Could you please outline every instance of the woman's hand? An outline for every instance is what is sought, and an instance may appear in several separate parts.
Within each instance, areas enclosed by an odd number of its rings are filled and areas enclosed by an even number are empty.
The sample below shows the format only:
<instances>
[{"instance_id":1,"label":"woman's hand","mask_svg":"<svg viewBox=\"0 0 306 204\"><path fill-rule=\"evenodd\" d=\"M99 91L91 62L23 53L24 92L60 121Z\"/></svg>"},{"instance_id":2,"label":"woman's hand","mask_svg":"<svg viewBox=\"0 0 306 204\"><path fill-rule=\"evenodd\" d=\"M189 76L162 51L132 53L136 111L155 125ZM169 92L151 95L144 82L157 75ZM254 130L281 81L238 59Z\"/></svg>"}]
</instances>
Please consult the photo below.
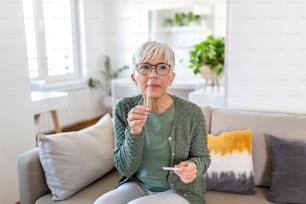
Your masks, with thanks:
<instances>
[{"instance_id":1,"label":"woman's hand","mask_svg":"<svg viewBox=\"0 0 306 204\"><path fill-rule=\"evenodd\" d=\"M197 167L195 163L193 162L187 161L183 161L177 165L174 166L174 167L179 169L173 171L180 177L181 181L187 184L192 182L196 177L197 173Z\"/></svg>"},{"instance_id":2,"label":"woman's hand","mask_svg":"<svg viewBox=\"0 0 306 204\"><path fill-rule=\"evenodd\" d=\"M127 120L130 128L131 134L137 135L140 134L143 128L143 127L147 120L147 116L149 112L149 109L143 105L138 105L131 109L129 113L128 114Z\"/></svg>"}]
</instances>

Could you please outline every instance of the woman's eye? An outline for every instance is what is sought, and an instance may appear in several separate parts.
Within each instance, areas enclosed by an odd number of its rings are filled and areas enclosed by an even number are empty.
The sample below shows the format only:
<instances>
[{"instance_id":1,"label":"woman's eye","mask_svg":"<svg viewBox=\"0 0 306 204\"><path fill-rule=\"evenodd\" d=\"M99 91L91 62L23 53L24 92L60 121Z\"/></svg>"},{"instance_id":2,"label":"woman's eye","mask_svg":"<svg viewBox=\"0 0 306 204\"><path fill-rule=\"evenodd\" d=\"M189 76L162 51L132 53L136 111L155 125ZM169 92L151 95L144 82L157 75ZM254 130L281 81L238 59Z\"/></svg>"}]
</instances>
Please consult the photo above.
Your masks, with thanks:
<instances>
[{"instance_id":1,"label":"woman's eye","mask_svg":"<svg viewBox=\"0 0 306 204\"><path fill-rule=\"evenodd\" d=\"M150 70L152 68L148 65L143 65L141 68L141 69L146 70Z\"/></svg>"},{"instance_id":2,"label":"woman's eye","mask_svg":"<svg viewBox=\"0 0 306 204\"><path fill-rule=\"evenodd\" d=\"M157 68L160 70L168 70L169 68L169 66L165 64L159 64Z\"/></svg>"},{"instance_id":3,"label":"woman's eye","mask_svg":"<svg viewBox=\"0 0 306 204\"><path fill-rule=\"evenodd\" d=\"M167 69L167 67L168 66L163 65L158 68L162 70Z\"/></svg>"}]
</instances>

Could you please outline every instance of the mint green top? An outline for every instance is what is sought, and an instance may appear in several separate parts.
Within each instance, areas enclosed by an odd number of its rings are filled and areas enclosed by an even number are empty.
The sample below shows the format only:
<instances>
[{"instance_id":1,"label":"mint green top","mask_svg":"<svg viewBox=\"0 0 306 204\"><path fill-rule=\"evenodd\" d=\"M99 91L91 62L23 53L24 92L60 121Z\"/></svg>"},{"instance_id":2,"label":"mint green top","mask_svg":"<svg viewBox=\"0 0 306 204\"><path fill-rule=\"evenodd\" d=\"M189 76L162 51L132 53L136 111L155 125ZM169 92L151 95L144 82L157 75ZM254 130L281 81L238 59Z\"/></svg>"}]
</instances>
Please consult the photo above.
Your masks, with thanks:
<instances>
[{"instance_id":1,"label":"mint green top","mask_svg":"<svg viewBox=\"0 0 306 204\"><path fill-rule=\"evenodd\" d=\"M195 163L197 167L197 176L193 182L186 184L172 171L169 172L167 179L170 188L190 202L192 204L205 204L205 184L203 176L210 164L210 158L207 143L207 138L205 118L201 108L195 104L174 95L170 95L174 102L174 110L175 108L174 118L168 139L168 142L170 146L170 156L169 166L173 166L183 161L190 161ZM140 168L142 161L145 143L145 131L143 131L138 135L131 134L127 120L128 112L135 106L143 104L143 96L141 95L130 97L126 97L118 100L115 107L114 116L115 145L114 154L114 163L115 167L121 175L119 185L126 182L133 181L137 181L136 175Z\"/></svg>"},{"instance_id":2,"label":"mint green top","mask_svg":"<svg viewBox=\"0 0 306 204\"><path fill-rule=\"evenodd\" d=\"M167 180L168 175L168 171L162 169L163 166L169 166L170 158L170 146L168 140L171 130L174 114L175 114L174 105L172 105L167 111L161 114L157 114L149 113L147 121L144 127L144 140L143 155L141 163L138 172L136 173L136 177L141 183L144 187L151 191L158 192L164 191L170 189L169 184Z\"/></svg>"}]
</instances>

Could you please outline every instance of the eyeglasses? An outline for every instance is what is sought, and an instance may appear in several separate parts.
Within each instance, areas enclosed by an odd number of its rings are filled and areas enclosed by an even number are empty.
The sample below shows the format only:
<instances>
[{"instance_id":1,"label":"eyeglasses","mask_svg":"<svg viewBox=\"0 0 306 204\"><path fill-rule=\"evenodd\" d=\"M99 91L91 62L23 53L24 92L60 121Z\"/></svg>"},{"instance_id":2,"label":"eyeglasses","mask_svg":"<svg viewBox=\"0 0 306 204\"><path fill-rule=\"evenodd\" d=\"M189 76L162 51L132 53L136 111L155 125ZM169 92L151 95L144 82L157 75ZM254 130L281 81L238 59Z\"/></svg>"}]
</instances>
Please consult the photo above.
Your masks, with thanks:
<instances>
[{"instance_id":1,"label":"eyeglasses","mask_svg":"<svg viewBox=\"0 0 306 204\"><path fill-rule=\"evenodd\" d=\"M171 65L163 63L159 63L154 65L147 63L140 63L142 64L137 64L136 66L138 73L144 76L148 76L152 71L154 66L156 72L159 76L163 76L167 75L170 71Z\"/></svg>"}]
</instances>

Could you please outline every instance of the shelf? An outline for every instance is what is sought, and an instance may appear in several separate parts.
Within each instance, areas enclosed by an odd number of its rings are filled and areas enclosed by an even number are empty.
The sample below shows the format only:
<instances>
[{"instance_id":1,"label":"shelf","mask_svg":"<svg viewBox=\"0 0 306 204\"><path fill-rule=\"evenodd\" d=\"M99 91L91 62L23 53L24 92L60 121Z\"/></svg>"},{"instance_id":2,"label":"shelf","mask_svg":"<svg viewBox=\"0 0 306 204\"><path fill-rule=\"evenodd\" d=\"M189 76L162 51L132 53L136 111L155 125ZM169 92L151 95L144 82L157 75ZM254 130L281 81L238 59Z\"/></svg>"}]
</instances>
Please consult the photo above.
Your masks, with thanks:
<instances>
[{"instance_id":1,"label":"shelf","mask_svg":"<svg viewBox=\"0 0 306 204\"><path fill-rule=\"evenodd\" d=\"M149 39L167 43L173 48L178 49L185 50L186 56L189 52L191 47L206 39L207 36L211 35L214 31L213 22L214 18L213 11L213 5L200 5L197 7L192 6L187 8L177 8L169 9L153 10L149 12ZM186 14L190 12L193 12L200 16L199 21L193 21L192 24L188 24L184 21L186 24L179 26L176 21L177 19L176 15L181 13ZM172 24L165 25L165 20L168 19L173 20Z\"/></svg>"},{"instance_id":2,"label":"shelf","mask_svg":"<svg viewBox=\"0 0 306 204\"><path fill-rule=\"evenodd\" d=\"M212 32L209 30L204 26L174 26L172 27L165 27L157 28L156 32L172 32L170 33L175 32L205 32L209 31Z\"/></svg>"}]
</instances>

